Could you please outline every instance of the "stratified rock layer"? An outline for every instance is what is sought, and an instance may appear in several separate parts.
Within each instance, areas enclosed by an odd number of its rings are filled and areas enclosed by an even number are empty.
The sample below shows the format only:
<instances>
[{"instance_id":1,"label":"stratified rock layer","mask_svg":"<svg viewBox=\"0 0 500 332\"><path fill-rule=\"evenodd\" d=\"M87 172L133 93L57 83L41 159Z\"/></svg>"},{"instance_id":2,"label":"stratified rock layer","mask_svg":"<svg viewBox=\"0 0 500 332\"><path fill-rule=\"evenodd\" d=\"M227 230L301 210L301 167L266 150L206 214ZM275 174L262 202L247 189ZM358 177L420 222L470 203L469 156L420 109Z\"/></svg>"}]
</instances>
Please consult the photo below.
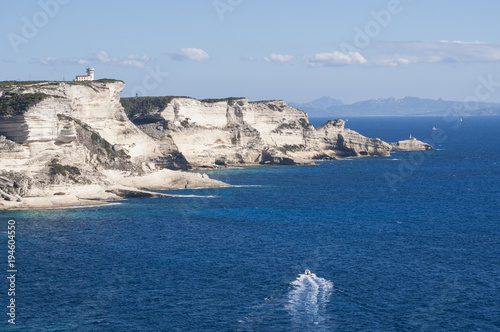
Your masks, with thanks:
<instances>
[{"instance_id":1,"label":"stratified rock layer","mask_svg":"<svg viewBox=\"0 0 500 332\"><path fill-rule=\"evenodd\" d=\"M316 129L309 123L307 114L279 100L275 101L250 102L244 98L204 101L188 98L172 98L164 109L145 110L141 113L134 109L132 120L142 130L158 142L169 147L173 144L193 167L206 167L256 163L267 164L286 164L309 163L318 159L332 159L349 156L389 156L392 146L378 139L371 139L344 127L345 123L342 119L331 120Z\"/></svg>"},{"instance_id":2,"label":"stratified rock layer","mask_svg":"<svg viewBox=\"0 0 500 332\"><path fill-rule=\"evenodd\" d=\"M156 108L124 110L119 95L125 85L122 81L107 80L90 82L21 82L2 85L0 100L3 112L0 118L0 208L95 204L95 200L113 200L125 197L159 195L146 190L219 186L226 184L209 179L206 175L180 171L196 167L219 167L244 164L272 164L289 165L311 163L318 159L332 159L349 156L389 156L391 149L424 149L433 148L415 140L399 142L392 146L378 139L372 139L346 128L343 119L332 120L315 129L309 122L307 114L279 100L275 101L249 102L246 98L232 98L221 100L197 100L185 97L160 97L159 102L149 104ZM12 109L11 105L24 98L32 103L22 109ZM135 102L141 99L130 99L123 105L147 105Z\"/></svg>"},{"instance_id":3,"label":"stratified rock layer","mask_svg":"<svg viewBox=\"0 0 500 332\"><path fill-rule=\"evenodd\" d=\"M120 193L126 193L129 197L134 190L148 189L147 185L141 186L141 179L156 189L181 188L203 186L218 186L225 185L200 174L191 174L169 170L161 170L158 160L168 165L171 151L179 153L173 144L166 153L158 142L140 130L128 119L120 103L120 93L125 85L122 81L67 83L44 82L28 84L12 84L9 88L10 94L44 93L47 97L21 114L0 116L0 197L0 208L43 206L69 205L94 204L96 199L114 200L120 198ZM39 197L47 198L46 203L40 202Z\"/></svg>"}]
</instances>

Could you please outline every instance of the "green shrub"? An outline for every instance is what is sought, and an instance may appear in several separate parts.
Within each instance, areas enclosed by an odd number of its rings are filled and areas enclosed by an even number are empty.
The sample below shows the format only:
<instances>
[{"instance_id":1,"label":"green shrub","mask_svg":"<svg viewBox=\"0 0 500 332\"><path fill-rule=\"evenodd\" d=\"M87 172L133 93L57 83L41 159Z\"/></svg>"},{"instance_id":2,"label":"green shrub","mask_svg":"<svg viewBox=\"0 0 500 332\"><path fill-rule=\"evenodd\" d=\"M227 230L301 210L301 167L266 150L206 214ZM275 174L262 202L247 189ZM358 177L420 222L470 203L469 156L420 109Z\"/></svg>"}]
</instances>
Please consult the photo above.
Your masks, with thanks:
<instances>
[{"instance_id":1,"label":"green shrub","mask_svg":"<svg viewBox=\"0 0 500 332\"><path fill-rule=\"evenodd\" d=\"M279 133L283 130L287 130L287 129L291 130L298 129L307 129L310 125L305 118L300 118L298 122L282 123L275 129L272 131L275 133Z\"/></svg>"},{"instance_id":2,"label":"green shrub","mask_svg":"<svg viewBox=\"0 0 500 332\"><path fill-rule=\"evenodd\" d=\"M19 87L34 85L39 85L45 83L50 83L47 81L0 81L0 89L4 90L6 89L10 89L14 88Z\"/></svg>"},{"instance_id":3,"label":"green shrub","mask_svg":"<svg viewBox=\"0 0 500 332\"><path fill-rule=\"evenodd\" d=\"M0 116L11 115L21 115L25 113L31 107L37 104L49 96L49 95L42 93L32 93L20 94L9 92L4 92L3 96L0 99Z\"/></svg>"},{"instance_id":4,"label":"green shrub","mask_svg":"<svg viewBox=\"0 0 500 332\"><path fill-rule=\"evenodd\" d=\"M115 79L109 79L106 78L102 79L95 80L92 82L105 83L114 83L119 82L124 83L124 81Z\"/></svg>"},{"instance_id":5,"label":"green shrub","mask_svg":"<svg viewBox=\"0 0 500 332\"><path fill-rule=\"evenodd\" d=\"M299 145L285 145L279 148L279 150L285 153L289 151L292 152L302 151L305 147L305 145L301 144Z\"/></svg>"},{"instance_id":6,"label":"green shrub","mask_svg":"<svg viewBox=\"0 0 500 332\"><path fill-rule=\"evenodd\" d=\"M92 131L91 138L92 144L95 145L102 147L102 150L105 151L108 156L112 158L116 157L116 154L114 150L113 152L113 147L108 141L103 138L97 133Z\"/></svg>"},{"instance_id":7,"label":"green shrub","mask_svg":"<svg viewBox=\"0 0 500 332\"><path fill-rule=\"evenodd\" d=\"M60 174L64 176L66 176L67 175L66 170L64 166L58 163L53 163L51 166L51 174L55 175Z\"/></svg>"},{"instance_id":8,"label":"green shrub","mask_svg":"<svg viewBox=\"0 0 500 332\"><path fill-rule=\"evenodd\" d=\"M73 177L81 175L81 173L78 167L67 165L63 165L59 163L57 159L55 159L51 161L50 166L50 174L55 175L59 174L65 176L69 174L70 174L70 178L72 178L75 182L79 182Z\"/></svg>"},{"instance_id":9,"label":"green shrub","mask_svg":"<svg viewBox=\"0 0 500 332\"><path fill-rule=\"evenodd\" d=\"M271 104L267 104L267 105L271 110L275 111L279 111L279 110L275 105Z\"/></svg>"},{"instance_id":10,"label":"green shrub","mask_svg":"<svg viewBox=\"0 0 500 332\"><path fill-rule=\"evenodd\" d=\"M292 122L290 123L282 123L272 132L281 132L281 130L292 129L298 129L297 123L296 122Z\"/></svg>"},{"instance_id":11,"label":"green shrub","mask_svg":"<svg viewBox=\"0 0 500 332\"><path fill-rule=\"evenodd\" d=\"M57 114L58 119L61 120L74 121L74 119L69 116L68 116L61 114Z\"/></svg>"},{"instance_id":12,"label":"green shrub","mask_svg":"<svg viewBox=\"0 0 500 332\"><path fill-rule=\"evenodd\" d=\"M200 100L201 102L208 103L214 103L227 101L231 101L243 99L243 97L230 97L226 98L222 98L218 99L213 98L209 99L204 99Z\"/></svg>"},{"instance_id":13,"label":"green shrub","mask_svg":"<svg viewBox=\"0 0 500 332\"><path fill-rule=\"evenodd\" d=\"M97 145L98 144L100 140L100 136L97 133L93 132L92 132L91 136L91 140L94 145Z\"/></svg>"},{"instance_id":14,"label":"green shrub","mask_svg":"<svg viewBox=\"0 0 500 332\"><path fill-rule=\"evenodd\" d=\"M301 119L300 117L299 122L302 127L303 128L305 129L309 127L309 125L310 125L306 119L302 118Z\"/></svg>"},{"instance_id":15,"label":"green shrub","mask_svg":"<svg viewBox=\"0 0 500 332\"><path fill-rule=\"evenodd\" d=\"M252 101L248 102L251 104L264 103L274 102L276 102L279 100L263 100L259 101Z\"/></svg>"},{"instance_id":16,"label":"green shrub","mask_svg":"<svg viewBox=\"0 0 500 332\"><path fill-rule=\"evenodd\" d=\"M191 98L189 97L166 96L164 97L132 97L120 98L121 105L122 105L128 117L138 114L145 113L151 113L161 111L166 108L171 101L175 98Z\"/></svg>"},{"instance_id":17,"label":"green shrub","mask_svg":"<svg viewBox=\"0 0 500 332\"><path fill-rule=\"evenodd\" d=\"M81 175L81 173L79 169L80 168L78 168L74 166L64 165L65 170L70 174L75 175Z\"/></svg>"}]
</instances>

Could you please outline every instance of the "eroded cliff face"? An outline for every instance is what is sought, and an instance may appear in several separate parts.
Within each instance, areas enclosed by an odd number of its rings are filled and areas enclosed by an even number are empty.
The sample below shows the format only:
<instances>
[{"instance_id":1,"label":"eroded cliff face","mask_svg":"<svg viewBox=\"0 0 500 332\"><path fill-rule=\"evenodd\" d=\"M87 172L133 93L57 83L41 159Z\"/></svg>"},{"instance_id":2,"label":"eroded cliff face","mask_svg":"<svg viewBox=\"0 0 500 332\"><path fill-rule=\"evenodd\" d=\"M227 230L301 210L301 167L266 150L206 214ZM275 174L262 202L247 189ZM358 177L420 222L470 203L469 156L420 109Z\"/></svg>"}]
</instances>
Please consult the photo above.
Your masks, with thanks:
<instances>
[{"instance_id":1,"label":"eroded cliff face","mask_svg":"<svg viewBox=\"0 0 500 332\"><path fill-rule=\"evenodd\" d=\"M10 90L18 94L43 93L48 96L21 115L1 117L0 135L18 144L18 150L7 155L2 151L2 169L11 169L25 163L30 171L43 173L43 161L59 160L85 167L90 166L95 167L102 166L98 161L105 161L127 156L129 160L129 165L122 167L123 171L139 172L136 166L141 160L148 160L145 156L154 155L154 141L135 127L127 118L119 102L119 93L124 87L124 83L118 81L111 83L76 84L72 83L41 83L14 87Z\"/></svg>"},{"instance_id":2,"label":"eroded cliff face","mask_svg":"<svg viewBox=\"0 0 500 332\"><path fill-rule=\"evenodd\" d=\"M406 150L432 148L417 140L391 145L380 140L368 138L345 127L345 122L337 118L315 129L309 122L307 114L279 100L273 101L250 102L244 98L230 98L222 100L198 100L186 97L145 97L148 103L141 103L141 98L120 99L119 93L126 86L122 81L105 80L89 82L1 82L0 91L0 208L24 207L51 206L88 204L100 200L111 200L126 196L154 196L160 194L143 191L154 189L218 186L225 185L200 174L179 171L195 167L213 167L243 164L284 164L310 163L318 159L332 159L350 156L388 156L392 149ZM123 105L136 105L134 110L124 110Z\"/></svg>"},{"instance_id":3,"label":"eroded cliff face","mask_svg":"<svg viewBox=\"0 0 500 332\"><path fill-rule=\"evenodd\" d=\"M133 121L146 133L157 140L161 141L168 137L167 144L174 144L191 165L197 167L210 167L216 165L245 164L259 163L264 164L286 164L309 163L316 159L331 159L348 156L388 156L392 146L378 139L370 139L344 127L345 122L341 120L333 120L316 129L309 123L307 114L280 100L276 101L249 102L245 98L221 100L201 101L190 98L172 98L164 109L158 109L140 114L135 113ZM143 125L144 121L149 121L148 125Z\"/></svg>"},{"instance_id":4,"label":"eroded cliff face","mask_svg":"<svg viewBox=\"0 0 500 332\"><path fill-rule=\"evenodd\" d=\"M183 188L187 186L212 186L221 184L199 174L187 174L179 177L175 171L159 171L162 167L156 162L164 156L161 144L137 128L127 117L119 101L119 94L126 85L120 81L69 83L44 82L27 84L12 84L7 87L9 93L0 98L22 97L37 94L44 94L43 100L17 114L1 114L0 120L0 195L7 202L22 201L22 197L71 196L78 200L93 199L117 199L119 195L105 192L112 187L115 192L131 194L134 190L148 189L147 185L141 186L139 179L136 186L127 188L128 178L137 179L143 177L154 178L155 188ZM0 201L0 206L5 204Z\"/></svg>"},{"instance_id":5,"label":"eroded cliff face","mask_svg":"<svg viewBox=\"0 0 500 332\"><path fill-rule=\"evenodd\" d=\"M204 102L192 99L183 98L173 100L160 114L168 123L169 134L180 151L193 166L202 166L257 163L262 161L262 153L267 147L281 145L287 142L302 143L302 133L300 128L284 130L284 133L280 134L277 129L283 123L294 123L298 118L307 119L306 115L298 110L288 111L281 109L275 111L269 108L280 102L271 102L267 105L249 103L246 99L240 99L215 102Z\"/></svg>"},{"instance_id":6,"label":"eroded cliff face","mask_svg":"<svg viewBox=\"0 0 500 332\"><path fill-rule=\"evenodd\" d=\"M338 157L346 156L390 156L391 145L377 138L374 139L366 137L352 130L345 128L345 121L338 119L336 120L331 120L316 129L318 135L323 138L323 149L333 149Z\"/></svg>"}]
</instances>

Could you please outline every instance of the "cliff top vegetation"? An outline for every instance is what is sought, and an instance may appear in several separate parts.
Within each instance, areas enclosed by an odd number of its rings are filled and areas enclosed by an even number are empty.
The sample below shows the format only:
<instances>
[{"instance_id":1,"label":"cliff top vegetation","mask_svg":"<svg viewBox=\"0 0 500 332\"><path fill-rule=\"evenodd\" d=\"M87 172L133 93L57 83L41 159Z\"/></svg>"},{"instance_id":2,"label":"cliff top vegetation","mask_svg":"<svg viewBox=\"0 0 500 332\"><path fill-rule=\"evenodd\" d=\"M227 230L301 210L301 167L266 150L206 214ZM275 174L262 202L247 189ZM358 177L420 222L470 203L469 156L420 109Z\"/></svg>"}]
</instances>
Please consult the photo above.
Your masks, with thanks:
<instances>
[{"instance_id":1,"label":"cliff top vegetation","mask_svg":"<svg viewBox=\"0 0 500 332\"><path fill-rule=\"evenodd\" d=\"M42 93L30 93L20 94L9 92L4 92L0 100L0 116L6 116L21 115L25 113L29 108L37 104L49 96L49 95Z\"/></svg>"}]
</instances>

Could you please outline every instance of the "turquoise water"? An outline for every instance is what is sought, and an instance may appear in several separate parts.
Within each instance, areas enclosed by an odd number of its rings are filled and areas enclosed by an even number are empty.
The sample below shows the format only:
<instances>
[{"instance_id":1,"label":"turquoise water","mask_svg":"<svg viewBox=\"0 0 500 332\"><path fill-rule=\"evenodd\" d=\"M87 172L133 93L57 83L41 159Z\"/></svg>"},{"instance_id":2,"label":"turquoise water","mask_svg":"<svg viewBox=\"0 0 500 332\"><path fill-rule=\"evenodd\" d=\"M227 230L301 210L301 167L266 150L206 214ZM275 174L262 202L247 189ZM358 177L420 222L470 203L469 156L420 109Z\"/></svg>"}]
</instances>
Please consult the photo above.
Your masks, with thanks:
<instances>
[{"instance_id":1,"label":"turquoise water","mask_svg":"<svg viewBox=\"0 0 500 332\"><path fill-rule=\"evenodd\" d=\"M240 168L209 172L209 176L236 185L228 188L168 191L188 196L181 198L131 199L106 207L36 211L13 211L0 213L2 259L6 262L7 242L5 231L8 219L15 219L17 228L17 317L15 330L32 331L494 331L500 330L500 259L500 118L478 118L445 121L441 118L351 118L347 126L368 136L393 141L406 138L411 134L421 139L433 140L433 125L440 131L439 150L424 152L398 152L387 158L368 158L318 162L315 166L275 166ZM0 300L7 306L7 281ZM313 275L304 275L304 269L310 269ZM0 326L8 325L5 317Z\"/></svg>"}]
</instances>

